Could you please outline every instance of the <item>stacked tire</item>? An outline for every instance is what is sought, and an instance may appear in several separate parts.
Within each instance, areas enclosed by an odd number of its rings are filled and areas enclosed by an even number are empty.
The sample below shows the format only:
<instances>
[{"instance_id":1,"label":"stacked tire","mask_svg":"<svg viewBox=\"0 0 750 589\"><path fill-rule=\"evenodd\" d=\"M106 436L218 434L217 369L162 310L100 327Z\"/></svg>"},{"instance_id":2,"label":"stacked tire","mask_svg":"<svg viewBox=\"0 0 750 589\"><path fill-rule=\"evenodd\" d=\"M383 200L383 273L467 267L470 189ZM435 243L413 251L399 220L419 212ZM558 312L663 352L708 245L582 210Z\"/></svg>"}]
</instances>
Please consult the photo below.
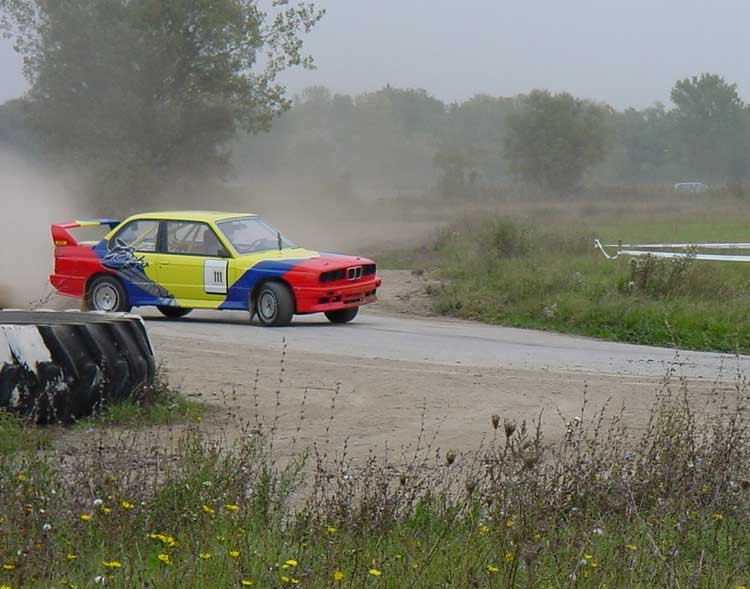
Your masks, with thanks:
<instances>
[{"instance_id":1,"label":"stacked tire","mask_svg":"<svg viewBox=\"0 0 750 589\"><path fill-rule=\"evenodd\" d=\"M144 323L140 317L126 314L38 311L0 311L0 410L10 411L32 419L38 423L67 423L91 414L110 402L141 395L153 386L156 369L154 354Z\"/></svg>"}]
</instances>

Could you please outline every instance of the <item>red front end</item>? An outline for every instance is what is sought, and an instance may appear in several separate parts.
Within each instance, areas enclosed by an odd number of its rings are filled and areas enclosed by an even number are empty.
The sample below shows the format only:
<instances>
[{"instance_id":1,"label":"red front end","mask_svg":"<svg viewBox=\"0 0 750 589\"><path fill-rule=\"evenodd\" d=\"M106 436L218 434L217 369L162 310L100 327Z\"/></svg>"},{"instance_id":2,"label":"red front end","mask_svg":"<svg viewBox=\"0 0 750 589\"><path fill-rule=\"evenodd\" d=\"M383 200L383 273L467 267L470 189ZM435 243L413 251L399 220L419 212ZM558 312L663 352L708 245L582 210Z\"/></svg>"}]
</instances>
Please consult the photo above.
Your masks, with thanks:
<instances>
[{"instance_id":1,"label":"red front end","mask_svg":"<svg viewBox=\"0 0 750 589\"><path fill-rule=\"evenodd\" d=\"M296 310L298 314L328 312L372 303L377 301L377 290L383 282L377 277L375 264L371 260L350 256L336 256L324 255L304 262L288 273L285 277L292 287L296 302Z\"/></svg>"}]
</instances>

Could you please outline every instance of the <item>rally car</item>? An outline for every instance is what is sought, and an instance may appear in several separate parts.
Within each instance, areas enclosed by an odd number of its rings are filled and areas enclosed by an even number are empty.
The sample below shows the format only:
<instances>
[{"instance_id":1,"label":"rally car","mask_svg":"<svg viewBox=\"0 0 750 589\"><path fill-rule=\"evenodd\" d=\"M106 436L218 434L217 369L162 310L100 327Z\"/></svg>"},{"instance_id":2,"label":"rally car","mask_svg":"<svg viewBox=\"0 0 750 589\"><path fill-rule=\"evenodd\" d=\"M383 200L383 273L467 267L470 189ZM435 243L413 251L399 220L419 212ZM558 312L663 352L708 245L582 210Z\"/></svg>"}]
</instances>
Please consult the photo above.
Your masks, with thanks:
<instances>
[{"instance_id":1,"label":"rally car","mask_svg":"<svg viewBox=\"0 0 750 589\"><path fill-rule=\"evenodd\" d=\"M251 214L196 211L137 214L122 222L112 219L97 219L52 225L51 231L54 244L54 272L50 277L51 284L62 295L83 299L89 309L108 312L125 312L136 306L155 306L168 318L181 318L194 309L247 310L265 326L284 326L290 323L294 314L324 313L332 323L345 323L354 319L360 306L376 301L377 288L381 285L374 261L359 257L319 253L298 247L258 216ZM111 230L100 242L79 242L72 236L71 229L106 226Z\"/></svg>"}]
</instances>

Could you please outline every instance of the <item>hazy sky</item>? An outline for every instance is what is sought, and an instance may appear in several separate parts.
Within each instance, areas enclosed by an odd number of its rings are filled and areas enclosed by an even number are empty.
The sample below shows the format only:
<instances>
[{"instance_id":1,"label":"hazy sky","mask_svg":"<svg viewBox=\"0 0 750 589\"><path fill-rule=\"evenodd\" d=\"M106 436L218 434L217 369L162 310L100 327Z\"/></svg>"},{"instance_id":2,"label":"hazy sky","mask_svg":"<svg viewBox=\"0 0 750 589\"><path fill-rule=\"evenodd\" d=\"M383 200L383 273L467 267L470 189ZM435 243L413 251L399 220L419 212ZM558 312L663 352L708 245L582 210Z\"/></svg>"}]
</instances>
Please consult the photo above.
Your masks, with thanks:
<instances>
[{"instance_id":1,"label":"hazy sky","mask_svg":"<svg viewBox=\"0 0 750 589\"><path fill-rule=\"evenodd\" d=\"M283 76L291 92L312 84L324 84L339 92L357 93L390 84L403 87L422 87L446 101L463 99L480 92L507 96L537 88L569 91L577 95L606 101L616 106L645 106L656 100L666 101L675 80L705 71L716 72L737 83L743 97L750 100L750 68L748 64L746 32L750 16L750 0L518 0L514 2L499 0L316 0L328 13L306 43L319 68L312 72L296 71ZM24 88L19 62L7 41L0 41L0 101L20 94Z\"/></svg>"}]
</instances>

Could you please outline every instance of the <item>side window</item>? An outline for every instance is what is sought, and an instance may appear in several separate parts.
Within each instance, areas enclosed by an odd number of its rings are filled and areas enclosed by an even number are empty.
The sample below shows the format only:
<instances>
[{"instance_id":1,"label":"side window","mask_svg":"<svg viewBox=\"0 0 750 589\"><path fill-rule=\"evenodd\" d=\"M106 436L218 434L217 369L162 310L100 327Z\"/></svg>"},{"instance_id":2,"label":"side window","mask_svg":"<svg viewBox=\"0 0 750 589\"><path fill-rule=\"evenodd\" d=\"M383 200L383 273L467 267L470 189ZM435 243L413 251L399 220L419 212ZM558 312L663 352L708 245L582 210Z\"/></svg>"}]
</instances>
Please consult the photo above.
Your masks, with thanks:
<instances>
[{"instance_id":1,"label":"side window","mask_svg":"<svg viewBox=\"0 0 750 589\"><path fill-rule=\"evenodd\" d=\"M110 249L117 246L121 242L139 252L155 252L157 248L159 222L154 220L136 220L129 223L113 237L109 245Z\"/></svg>"},{"instance_id":2,"label":"side window","mask_svg":"<svg viewBox=\"0 0 750 589\"><path fill-rule=\"evenodd\" d=\"M175 221L167 221L166 226L166 253L173 254L196 255L214 257L229 257L226 249L220 242L212 229L206 223Z\"/></svg>"}]
</instances>

